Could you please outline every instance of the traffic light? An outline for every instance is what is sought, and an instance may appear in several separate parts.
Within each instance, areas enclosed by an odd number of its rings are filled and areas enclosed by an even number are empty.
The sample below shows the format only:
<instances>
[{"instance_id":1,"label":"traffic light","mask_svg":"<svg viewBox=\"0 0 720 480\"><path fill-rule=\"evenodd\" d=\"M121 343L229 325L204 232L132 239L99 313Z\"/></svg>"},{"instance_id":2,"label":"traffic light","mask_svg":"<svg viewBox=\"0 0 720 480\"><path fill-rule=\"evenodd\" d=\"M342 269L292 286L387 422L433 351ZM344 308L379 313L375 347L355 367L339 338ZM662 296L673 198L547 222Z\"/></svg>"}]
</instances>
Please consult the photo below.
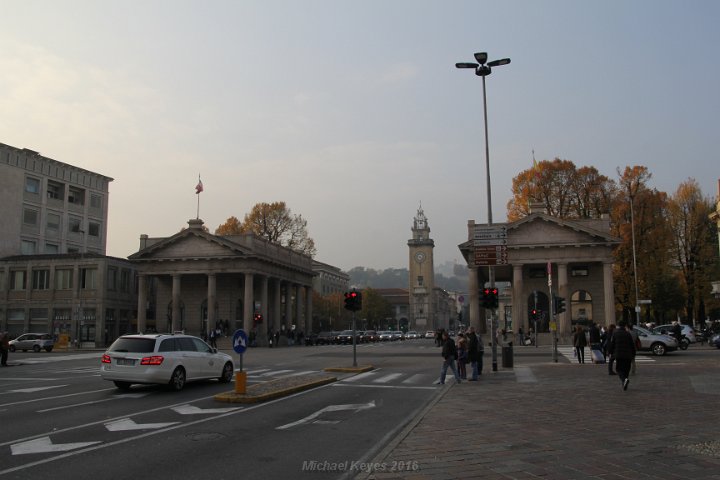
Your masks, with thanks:
<instances>
[{"instance_id":1,"label":"traffic light","mask_svg":"<svg viewBox=\"0 0 720 480\"><path fill-rule=\"evenodd\" d=\"M345 292L344 297L345 295L344 304L344 308L350 311L358 311L362 309L362 293L354 289L351 291Z\"/></svg>"},{"instance_id":2,"label":"traffic light","mask_svg":"<svg viewBox=\"0 0 720 480\"><path fill-rule=\"evenodd\" d=\"M262 323L263 319L263 318L262 314L258 313L256 313L253 318L254 322L254 323L259 324L257 323Z\"/></svg>"},{"instance_id":3,"label":"traffic light","mask_svg":"<svg viewBox=\"0 0 720 480\"><path fill-rule=\"evenodd\" d=\"M566 311L565 304L565 298L554 295L553 297L554 311L555 315L562 313Z\"/></svg>"},{"instance_id":4,"label":"traffic light","mask_svg":"<svg viewBox=\"0 0 720 480\"><path fill-rule=\"evenodd\" d=\"M538 317L538 313L537 309L533 308L531 311L531 316L530 320L533 321L537 321Z\"/></svg>"},{"instance_id":5,"label":"traffic light","mask_svg":"<svg viewBox=\"0 0 720 480\"><path fill-rule=\"evenodd\" d=\"M498 288L483 288L482 297L482 301L481 301L483 308L488 309L496 309L498 306Z\"/></svg>"}]
</instances>

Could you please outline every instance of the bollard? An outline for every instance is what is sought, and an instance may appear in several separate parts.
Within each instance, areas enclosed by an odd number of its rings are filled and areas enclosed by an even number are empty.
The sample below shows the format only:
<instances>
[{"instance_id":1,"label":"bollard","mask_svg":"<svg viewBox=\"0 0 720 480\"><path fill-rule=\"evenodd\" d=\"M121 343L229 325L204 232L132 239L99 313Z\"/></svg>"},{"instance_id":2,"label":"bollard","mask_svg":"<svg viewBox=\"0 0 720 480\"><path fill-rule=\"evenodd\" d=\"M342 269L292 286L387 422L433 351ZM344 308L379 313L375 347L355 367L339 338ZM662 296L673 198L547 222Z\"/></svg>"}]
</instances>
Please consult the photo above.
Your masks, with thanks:
<instances>
[{"instance_id":1,"label":"bollard","mask_svg":"<svg viewBox=\"0 0 720 480\"><path fill-rule=\"evenodd\" d=\"M246 394L246 389L247 373L243 371L240 371L235 374L236 378L235 387L235 393L240 394Z\"/></svg>"}]
</instances>

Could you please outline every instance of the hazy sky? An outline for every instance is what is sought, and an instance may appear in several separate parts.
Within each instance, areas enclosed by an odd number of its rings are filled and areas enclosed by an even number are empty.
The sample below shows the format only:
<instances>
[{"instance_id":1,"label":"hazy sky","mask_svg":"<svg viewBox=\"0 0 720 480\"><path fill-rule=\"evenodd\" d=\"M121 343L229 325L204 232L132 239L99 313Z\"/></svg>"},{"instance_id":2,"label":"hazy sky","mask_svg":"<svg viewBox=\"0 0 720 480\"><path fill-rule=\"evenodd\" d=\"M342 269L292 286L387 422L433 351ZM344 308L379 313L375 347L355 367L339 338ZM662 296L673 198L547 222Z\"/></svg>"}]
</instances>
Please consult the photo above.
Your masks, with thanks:
<instances>
[{"instance_id":1,"label":"hazy sky","mask_svg":"<svg viewBox=\"0 0 720 480\"><path fill-rule=\"evenodd\" d=\"M242 219L255 203L281 201L305 218L318 250L317 259L347 270L357 265L376 268L407 267L412 221L420 202L429 220L437 263L462 259L457 246L467 239L467 219L487 222L481 79L470 70L456 70L454 63L473 60L473 52L488 51L490 60L510 56L512 64L495 69L487 79L493 221L505 221L512 178L532 165L532 150L538 161L560 157L581 166L591 165L612 179L627 165L646 165L652 174L651 186L672 194L683 180L695 178L708 198L717 195L720 97L719 89L720 1L582 1L514 1L272 0L200 1L0 0L0 141L111 177L108 254L124 258L138 250L140 235L170 236L196 217L195 185L200 172L205 190L200 197L200 216L212 232L231 215Z\"/></svg>"}]
</instances>

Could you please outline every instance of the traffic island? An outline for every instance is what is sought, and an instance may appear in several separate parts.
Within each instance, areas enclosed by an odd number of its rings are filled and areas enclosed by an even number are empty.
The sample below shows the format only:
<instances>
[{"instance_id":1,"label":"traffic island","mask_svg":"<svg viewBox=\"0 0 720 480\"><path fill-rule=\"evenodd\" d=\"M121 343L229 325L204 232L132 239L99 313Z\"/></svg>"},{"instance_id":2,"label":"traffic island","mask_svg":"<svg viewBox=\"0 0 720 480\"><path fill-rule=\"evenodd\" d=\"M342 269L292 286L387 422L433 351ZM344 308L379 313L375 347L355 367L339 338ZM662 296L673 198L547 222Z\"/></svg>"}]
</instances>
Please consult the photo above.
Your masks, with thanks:
<instances>
[{"instance_id":1,"label":"traffic island","mask_svg":"<svg viewBox=\"0 0 720 480\"><path fill-rule=\"evenodd\" d=\"M355 373L353 374L363 373L374 369L374 366L370 365L363 365L365 366L343 367L329 367L322 369L327 372L342 373Z\"/></svg>"},{"instance_id":2,"label":"traffic island","mask_svg":"<svg viewBox=\"0 0 720 480\"><path fill-rule=\"evenodd\" d=\"M229 403L258 403L282 397L337 381L336 377L320 374L311 374L307 375L286 377L247 386L244 393L239 393L234 391L217 394L213 397L217 401Z\"/></svg>"}]
</instances>

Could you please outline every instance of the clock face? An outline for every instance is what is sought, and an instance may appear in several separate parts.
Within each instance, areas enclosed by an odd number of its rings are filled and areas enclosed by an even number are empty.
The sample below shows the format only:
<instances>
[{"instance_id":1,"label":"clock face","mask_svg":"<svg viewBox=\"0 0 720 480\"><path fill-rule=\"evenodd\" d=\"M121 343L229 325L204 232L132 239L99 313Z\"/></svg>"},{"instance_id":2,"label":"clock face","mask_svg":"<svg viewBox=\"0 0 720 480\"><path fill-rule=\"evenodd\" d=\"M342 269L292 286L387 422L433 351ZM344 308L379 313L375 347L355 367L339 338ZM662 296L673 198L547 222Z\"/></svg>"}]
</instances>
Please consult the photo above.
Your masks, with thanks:
<instances>
[{"instance_id":1,"label":"clock face","mask_svg":"<svg viewBox=\"0 0 720 480\"><path fill-rule=\"evenodd\" d=\"M416 261L420 263L424 261L425 259L425 254L422 252L417 252L415 255L415 257Z\"/></svg>"}]
</instances>

